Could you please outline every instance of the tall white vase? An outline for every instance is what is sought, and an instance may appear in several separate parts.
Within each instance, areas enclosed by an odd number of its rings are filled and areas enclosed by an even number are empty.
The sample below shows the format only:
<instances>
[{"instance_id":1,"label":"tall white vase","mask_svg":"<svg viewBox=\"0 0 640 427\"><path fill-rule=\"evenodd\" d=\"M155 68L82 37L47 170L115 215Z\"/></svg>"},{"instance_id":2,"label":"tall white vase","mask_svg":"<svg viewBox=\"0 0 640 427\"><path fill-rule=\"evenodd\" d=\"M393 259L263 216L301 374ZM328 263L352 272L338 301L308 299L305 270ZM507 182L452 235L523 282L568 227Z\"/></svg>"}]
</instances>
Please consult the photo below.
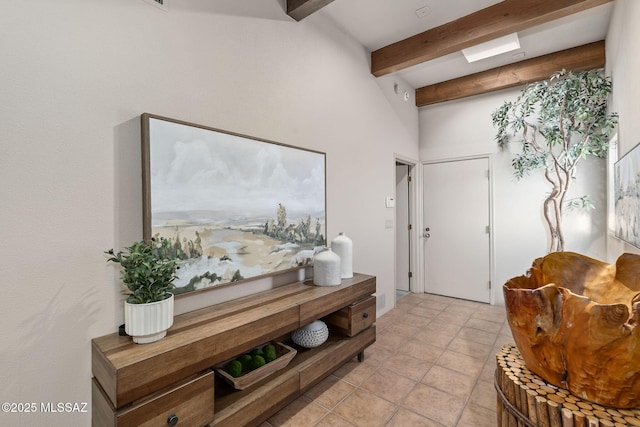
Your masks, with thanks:
<instances>
[{"instance_id":1,"label":"tall white vase","mask_svg":"<svg viewBox=\"0 0 640 427\"><path fill-rule=\"evenodd\" d=\"M336 286L341 284L340 257L329 248L314 256L313 267L313 284L320 286Z\"/></svg>"},{"instance_id":2,"label":"tall white vase","mask_svg":"<svg viewBox=\"0 0 640 427\"><path fill-rule=\"evenodd\" d=\"M352 264L353 254L353 244L351 239L342 232L340 232L338 236L331 241L331 249L340 257L341 263L341 278L353 278L353 268Z\"/></svg>"}]
</instances>

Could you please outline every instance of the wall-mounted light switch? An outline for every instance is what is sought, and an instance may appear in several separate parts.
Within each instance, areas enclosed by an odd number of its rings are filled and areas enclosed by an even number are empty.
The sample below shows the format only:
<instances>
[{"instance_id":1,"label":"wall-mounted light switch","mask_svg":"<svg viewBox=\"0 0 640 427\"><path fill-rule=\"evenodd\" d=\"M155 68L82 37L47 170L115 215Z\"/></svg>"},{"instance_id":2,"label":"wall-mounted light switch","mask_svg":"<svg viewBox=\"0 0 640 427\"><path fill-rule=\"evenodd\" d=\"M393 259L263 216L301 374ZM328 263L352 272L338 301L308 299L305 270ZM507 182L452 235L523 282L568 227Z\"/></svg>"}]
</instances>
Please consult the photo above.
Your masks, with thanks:
<instances>
[{"instance_id":1,"label":"wall-mounted light switch","mask_svg":"<svg viewBox=\"0 0 640 427\"><path fill-rule=\"evenodd\" d=\"M385 201L385 205L387 208L391 208L395 207L395 201L394 197L386 197Z\"/></svg>"}]
</instances>

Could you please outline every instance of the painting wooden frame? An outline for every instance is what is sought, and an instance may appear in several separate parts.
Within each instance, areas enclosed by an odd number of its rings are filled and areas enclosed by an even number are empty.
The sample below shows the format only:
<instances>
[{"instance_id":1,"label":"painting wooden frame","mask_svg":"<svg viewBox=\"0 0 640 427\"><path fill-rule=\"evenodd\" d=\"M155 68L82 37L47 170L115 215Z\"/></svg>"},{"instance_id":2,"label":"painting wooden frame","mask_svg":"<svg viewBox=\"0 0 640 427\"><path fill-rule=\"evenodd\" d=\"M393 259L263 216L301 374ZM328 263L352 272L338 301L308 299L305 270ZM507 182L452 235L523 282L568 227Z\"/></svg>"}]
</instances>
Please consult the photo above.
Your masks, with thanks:
<instances>
[{"instance_id":1,"label":"painting wooden frame","mask_svg":"<svg viewBox=\"0 0 640 427\"><path fill-rule=\"evenodd\" d=\"M326 153L307 149L146 113L141 116L142 136L143 212L143 239L163 237L169 239L177 257L181 259L174 291L176 295L234 284L302 268L312 263L313 255L326 244Z\"/></svg>"},{"instance_id":2,"label":"painting wooden frame","mask_svg":"<svg viewBox=\"0 0 640 427\"><path fill-rule=\"evenodd\" d=\"M614 168L614 188L615 198L614 202L615 220L615 236L620 239L640 249L640 144L638 144L616 162Z\"/></svg>"}]
</instances>

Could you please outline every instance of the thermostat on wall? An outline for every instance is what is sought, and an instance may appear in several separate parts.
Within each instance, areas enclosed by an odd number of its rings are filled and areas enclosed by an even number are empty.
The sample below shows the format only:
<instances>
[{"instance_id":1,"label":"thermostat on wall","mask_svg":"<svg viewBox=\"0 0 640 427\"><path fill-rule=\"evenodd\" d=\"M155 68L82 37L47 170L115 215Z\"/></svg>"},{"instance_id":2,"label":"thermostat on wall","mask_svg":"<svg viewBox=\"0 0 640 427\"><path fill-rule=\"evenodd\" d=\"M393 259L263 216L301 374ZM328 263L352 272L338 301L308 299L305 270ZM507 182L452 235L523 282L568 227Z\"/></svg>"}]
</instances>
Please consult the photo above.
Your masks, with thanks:
<instances>
[{"instance_id":1,"label":"thermostat on wall","mask_svg":"<svg viewBox=\"0 0 640 427\"><path fill-rule=\"evenodd\" d=\"M392 208L395 206L395 202L394 197L386 197L385 202L386 207L388 208Z\"/></svg>"}]
</instances>

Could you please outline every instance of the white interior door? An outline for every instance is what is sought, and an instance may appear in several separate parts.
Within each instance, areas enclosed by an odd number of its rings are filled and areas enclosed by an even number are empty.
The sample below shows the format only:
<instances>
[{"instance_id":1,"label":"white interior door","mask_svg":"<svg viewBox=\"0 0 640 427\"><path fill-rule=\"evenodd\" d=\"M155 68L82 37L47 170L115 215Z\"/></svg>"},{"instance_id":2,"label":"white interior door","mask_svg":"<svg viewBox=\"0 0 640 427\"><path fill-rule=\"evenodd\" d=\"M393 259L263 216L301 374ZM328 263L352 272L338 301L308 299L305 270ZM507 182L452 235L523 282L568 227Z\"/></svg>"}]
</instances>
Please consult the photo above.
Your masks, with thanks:
<instances>
[{"instance_id":1,"label":"white interior door","mask_svg":"<svg viewBox=\"0 0 640 427\"><path fill-rule=\"evenodd\" d=\"M490 215L489 161L486 157L468 160L450 161L424 165L423 183L424 199L424 216L425 292L489 303L490 299L490 237L489 233Z\"/></svg>"},{"instance_id":2,"label":"white interior door","mask_svg":"<svg viewBox=\"0 0 640 427\"><path fill-rule=\"evenodd\" d=\"M410 222L409 193L409 165L403 164L396 164L396 194L395 198L396 220L396 250L395 254L396 260L396 289L404 291L410 291L410 279L409 272L411 271L410 260L410 233L409 226Z\"/></svg>"}]
</instances>

